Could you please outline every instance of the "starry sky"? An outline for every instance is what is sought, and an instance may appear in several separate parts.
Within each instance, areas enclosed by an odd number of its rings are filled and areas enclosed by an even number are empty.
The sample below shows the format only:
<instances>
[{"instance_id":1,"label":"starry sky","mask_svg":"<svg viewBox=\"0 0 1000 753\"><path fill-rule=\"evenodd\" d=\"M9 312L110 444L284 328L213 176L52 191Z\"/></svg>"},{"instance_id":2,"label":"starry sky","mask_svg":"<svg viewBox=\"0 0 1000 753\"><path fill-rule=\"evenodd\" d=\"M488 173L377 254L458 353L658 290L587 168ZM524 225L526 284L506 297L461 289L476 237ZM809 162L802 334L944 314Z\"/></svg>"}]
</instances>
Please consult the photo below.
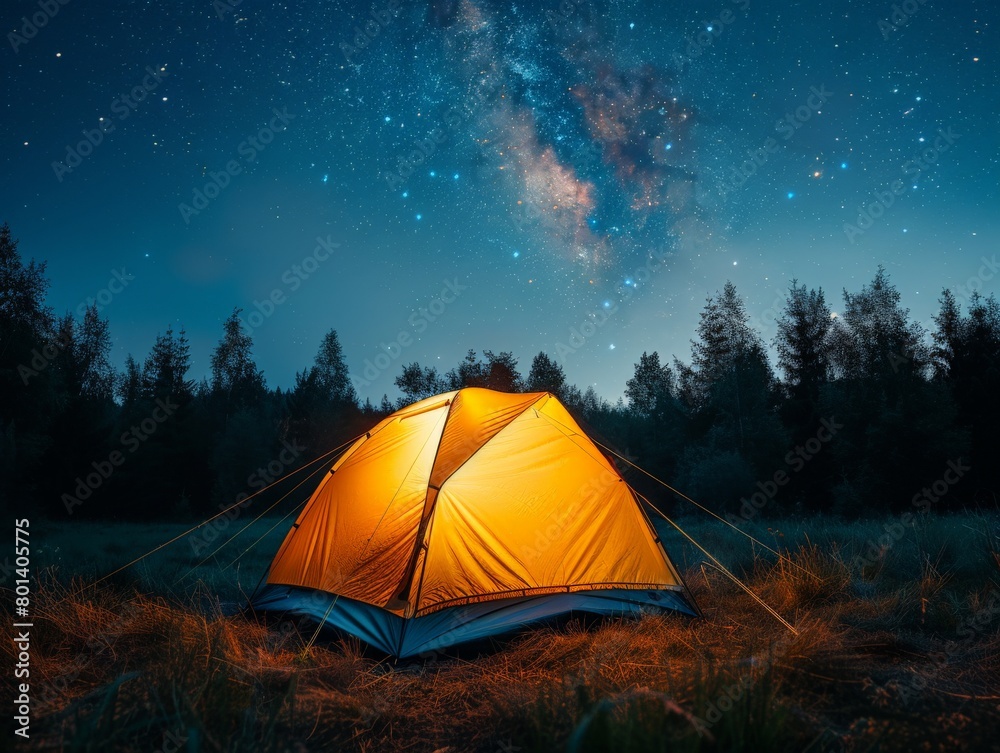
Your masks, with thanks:
<instances>
[{"instance_id":1,"label":"starry sky","mask_svg":"<svg viewBox=\"0 0 1000 753\"><path fill-rule=\"evenodd\" d=\"M514 351L525 373L534 354L544 350L562 363L570 381L615 400L644 349L685 359L704 300L732 279L765 340L774 337L774 316L790 279L825 289L835 310L843 288L856 292L884 264L916 320L928 323L942 287L988 293L998 289L995 259L999 236L998 4L984 0L941 2L854 0L821 3L780 0L489 2L485 0L280 3L263 1L69 2L52 14L33 2L5 3L0 206L25 256L48 260L50 303L59 314L96 299L111 323L115 364L131 353L141 360L166 326L185 327L192 345L192 377L203 377L226 315L239 305L269 385L291 387L295 373L311 363L324 331L336 327L361 397L397 396L392 381L405 361L451 369L468 348Z\"/></svg>"}]
</instances>

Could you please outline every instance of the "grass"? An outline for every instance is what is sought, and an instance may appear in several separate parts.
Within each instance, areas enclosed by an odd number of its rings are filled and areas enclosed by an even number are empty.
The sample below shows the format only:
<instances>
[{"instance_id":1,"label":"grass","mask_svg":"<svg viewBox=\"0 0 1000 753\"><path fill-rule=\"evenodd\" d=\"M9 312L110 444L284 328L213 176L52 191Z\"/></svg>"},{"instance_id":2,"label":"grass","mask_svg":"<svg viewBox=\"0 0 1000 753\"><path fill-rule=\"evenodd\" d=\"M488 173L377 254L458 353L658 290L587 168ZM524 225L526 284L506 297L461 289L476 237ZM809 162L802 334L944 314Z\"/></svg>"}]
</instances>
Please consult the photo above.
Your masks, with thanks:
<instances>
[{"instance_id":1,"label":"grass","mask_svg":"<svg viewBox=\"0 0 1000 753\"><path fill-rule=\"evenodd\" d=\"M34 700L31 748L69 751L316 751L572 751L972 751L996 749L1000 718L1000 570L997 557L1000 520L992 516L922 517L901 533L892 520L851 524L824 518L747 526L757 538L789 556L780 561L717 522L681 521L681 525L799 630L794 636L670 531L663 531L665 541L705 614L703 621L658 614L585 626L577 622L525 631L478 655L438 655L421 662L398 663L369 655L356 640L340 640L301 652L311 630L289 623L263 626L232 612L244 593L250 593L281 540L287 523L264 535L276 521L261 521L202 565L197 563L242 526L237 520L210 546L199 551L183 540L92 588L86 584L184 530L180 525L34 523L34 561L42 568L33 597L32 676ZM261 535L265 538L233 567L223 567Z\"/></svg>"}]
</instances>

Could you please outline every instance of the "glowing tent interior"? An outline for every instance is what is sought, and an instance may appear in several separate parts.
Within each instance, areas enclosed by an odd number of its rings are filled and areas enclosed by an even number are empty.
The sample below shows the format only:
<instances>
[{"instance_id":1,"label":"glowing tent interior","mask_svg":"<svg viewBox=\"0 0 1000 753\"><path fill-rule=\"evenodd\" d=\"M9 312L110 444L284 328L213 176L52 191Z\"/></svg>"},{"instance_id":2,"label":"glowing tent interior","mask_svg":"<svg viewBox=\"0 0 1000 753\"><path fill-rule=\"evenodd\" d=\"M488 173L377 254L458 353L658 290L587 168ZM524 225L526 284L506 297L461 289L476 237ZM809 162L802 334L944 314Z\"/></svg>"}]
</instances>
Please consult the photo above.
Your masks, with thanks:
<instances>
[{"instance_id":1,"label":"glowing tent interior","mask_svg":"<svg viewBox=\"0 0 1000 753\"><path fill-rule=\"evenodd\" d=\"M273 560L264 583L250 599L253 610L311 617L323 626L353 635L392 656L407 657L498 634L570 611L622 616L650 609L696 614L698 610L638 499L612 463L551 393L509 394L473 387L424 399L388 416L349 447L327 472L298 517Z\"/></svg>"}]
</instances>

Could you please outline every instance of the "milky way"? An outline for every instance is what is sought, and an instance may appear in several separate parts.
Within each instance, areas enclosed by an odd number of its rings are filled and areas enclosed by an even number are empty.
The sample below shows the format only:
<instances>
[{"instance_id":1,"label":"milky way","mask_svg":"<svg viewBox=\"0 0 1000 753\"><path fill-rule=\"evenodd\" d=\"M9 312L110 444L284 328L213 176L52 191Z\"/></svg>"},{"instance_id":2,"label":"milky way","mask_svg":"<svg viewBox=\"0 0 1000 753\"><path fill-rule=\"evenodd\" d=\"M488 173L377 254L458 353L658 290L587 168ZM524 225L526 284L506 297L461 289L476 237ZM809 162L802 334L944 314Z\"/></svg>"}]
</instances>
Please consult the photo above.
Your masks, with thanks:
<instances>
[{"instance_id":1,"label":"milky way","mask_svg":"<svg viewBox=\"0 0 1000 753\"><path fill-rule=\"evenodd\" d=\"M677 241L674 224L697 209L693 186L698 175L689 167L695 147L691 132L695 121L693 109L682 104L670 72L651 65L616 60L592 6L566 4L556 11L514 12L468 1L435 9L445 57L462 80L488 75L501 79L498 95L480 106L469 131L493 170L507 171L507 210L518 228L532 233L541 248L579 266L586 279L612 277L653 249L673 248Z\"/></svg>"},{"instance_id":2,"label":"milky way","mask_svg":"<svg viewBox=\"0 0 1000 753\"><path fill-rule=\"evenodd\" d=\"M123 270L134 279L101 310L110 322L117 365L130 353L141 360L166 326L188 328L197 379L204 375L223 320L236 307L259 314L251 330L257 359L271 385L287 387L312 358L325 331L337 328L353 374L405 332L410 343L362 394L380 400L404 361L450 369L469 349L513 350L524 368L539 350L558 358L571 381L615 399L643 350L685 359L703 301L732 279L765 341L774 337L774 317L790 279L824 289L835 304L843 289L858 290L883 263L917 321L929 325L941 290L992 292L999 278L989 271L998 241L1000 149L996 2L920 3L901 21L891 2L791 3L784 0L449 2L386 0L302 4L194 1L114 5L68 2L38 28L17 9L8 14L2 75L7 107L0 203L25 255L47 260L56 313L75 311ZM435 300L447 282L464 290L434 321L412 316ZM318 262L313 253L322 242L336 251ZM276 290L283 303L263 315Z\"/></svg>"}]
</instances>

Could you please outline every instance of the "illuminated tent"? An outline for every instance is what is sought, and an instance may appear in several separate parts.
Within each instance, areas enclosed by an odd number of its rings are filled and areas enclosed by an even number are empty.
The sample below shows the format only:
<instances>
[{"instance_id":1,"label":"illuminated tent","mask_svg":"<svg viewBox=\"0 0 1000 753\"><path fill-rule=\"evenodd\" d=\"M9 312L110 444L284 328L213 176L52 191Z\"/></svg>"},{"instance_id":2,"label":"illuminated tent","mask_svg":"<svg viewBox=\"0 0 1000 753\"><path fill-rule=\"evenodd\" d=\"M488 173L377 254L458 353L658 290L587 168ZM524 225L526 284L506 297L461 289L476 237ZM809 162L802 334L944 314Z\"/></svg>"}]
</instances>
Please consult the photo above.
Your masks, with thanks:
<instances>
[{"instance_id":1,"label":"illuminated tent","mask_svg":"<svg viewBox=\"0 0 1000 753\"><path fill-rule=\"evenodd\" d=\"M388 654L405 657L495 635L570 611L618 615L666 609L694 615L696 608L637 498L605 454L600 451L556 398L549 393L509 394L473 387L419 401L390 415L352 445L330 469L302 511L273 560L264 585L251 600L253 609L310 617L323 625L358 637Z\"/></svg>"}]
</instances>

